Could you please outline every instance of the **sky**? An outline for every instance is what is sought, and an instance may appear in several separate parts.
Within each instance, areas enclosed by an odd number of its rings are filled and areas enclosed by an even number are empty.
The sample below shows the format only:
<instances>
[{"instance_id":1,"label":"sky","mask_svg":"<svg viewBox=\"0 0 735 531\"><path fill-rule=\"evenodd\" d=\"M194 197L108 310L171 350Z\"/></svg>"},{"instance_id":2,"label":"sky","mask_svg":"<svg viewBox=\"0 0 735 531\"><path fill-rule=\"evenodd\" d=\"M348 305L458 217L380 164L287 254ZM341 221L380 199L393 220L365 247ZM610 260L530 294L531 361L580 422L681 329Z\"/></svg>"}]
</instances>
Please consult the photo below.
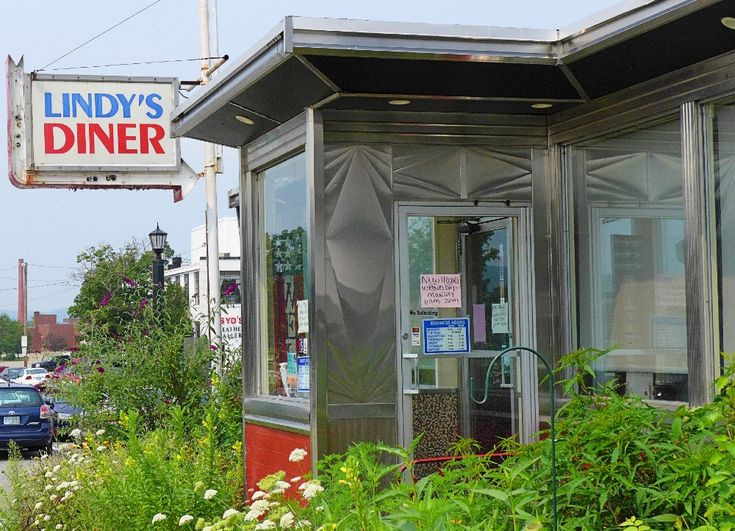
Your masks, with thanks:
<instances>
[{"instance_id":1,"label":"sky","mask_svg":"<svg viewBox=\"0 0 735 531\"><path fill-rule=\"evenodd\" d=\"M7 156L0 156L0 312L14 315L17 308L17 262L22 257L28 264L28 317L35 312L64 314L78 292L76 255L90 246L105 243L118 249L134 239L148 243L148 233L158 225L168 233L168 242L185 260L189 258L190 229L204 224L205 196L203 180L184 200L174 204L172 191L158 191L16 189L7 178ZM244 53L288 15L392 21L559 29L616 4L613 0L486 0L480 1L458 0L372 0L364 2L343 0L271 0L267 2L247 2L243 0L217 0L219 52L235 58ZM192 81L199 77L198 61L99 68L77 68L109 64L199 58L198 0L158 0L150 8L48 67L47 73L110 75L170 76ZM24 56L26 72L39 69L150 4L156 0L66 0L57 3L44 0L3 1L3 24L0 33L0 50L17 60ZM227 191L237 188L237 151L225 148L224 173L218 176L218 209L220 218L236 215L227 206ZM182 158L197 171L202 171L204 146L198 140L182 139ZM0 105L0 122L6 131L6 104ZM0 100L6 101L6 82L0 83ZM51 69L76 67L70 70Z\"/></svg>"}]
</instances>

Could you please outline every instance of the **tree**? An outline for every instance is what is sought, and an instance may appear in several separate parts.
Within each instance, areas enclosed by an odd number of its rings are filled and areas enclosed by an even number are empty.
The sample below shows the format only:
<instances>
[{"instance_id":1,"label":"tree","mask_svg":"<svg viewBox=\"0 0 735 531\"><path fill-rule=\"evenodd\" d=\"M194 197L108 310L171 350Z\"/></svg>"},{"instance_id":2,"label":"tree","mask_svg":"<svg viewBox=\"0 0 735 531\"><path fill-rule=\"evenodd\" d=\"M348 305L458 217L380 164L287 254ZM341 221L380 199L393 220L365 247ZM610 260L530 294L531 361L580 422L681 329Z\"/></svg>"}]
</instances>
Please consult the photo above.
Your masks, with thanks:
<instances>
[{"instance_id":1,"label":"tree","mask_svg":"<svg viewBox=\"0 0 735 531\"><path fill-rule=\"evenodd\" d=\"M0 314L0 353L11 353L15 354L20 352L21 348L21 338L23 330L23 326L21 322L12 319L5 314Z\"/></svg>"},{"instance_id":2,"label":"tree","mask_svg":"<svg viewBox=\"0 0 735 531\"><path fill-rule=\"evenodd\" d=\"M89 247L77 256L77 261L83 269L78 278L81 282L80 291L69 310L69 315L78 319L82 332L102 327L108 333L114 336L119 335L123 332L123 324L141 319L150 301L152 292L151 269L154 255L150 252L146 252L140 242L132 241L118 251L106 244ZM184 319L189 324L188 300L181 287L170 283L164 289L164 302L165 326L177 324ZM174 252L168 247L165 254L170 257Z\"/></svg>"},{"instance_id":3,"label":"tree","mask_svg":"<svg viewBox=\"0 0 735 531\"><path fill-rule=\"evenodd\" d=\"M68 348L67 340L62 336L58 334L53 333L49 333L44 342L47 351L56 352L64 350Z\"/></svg>"}]
</instances>

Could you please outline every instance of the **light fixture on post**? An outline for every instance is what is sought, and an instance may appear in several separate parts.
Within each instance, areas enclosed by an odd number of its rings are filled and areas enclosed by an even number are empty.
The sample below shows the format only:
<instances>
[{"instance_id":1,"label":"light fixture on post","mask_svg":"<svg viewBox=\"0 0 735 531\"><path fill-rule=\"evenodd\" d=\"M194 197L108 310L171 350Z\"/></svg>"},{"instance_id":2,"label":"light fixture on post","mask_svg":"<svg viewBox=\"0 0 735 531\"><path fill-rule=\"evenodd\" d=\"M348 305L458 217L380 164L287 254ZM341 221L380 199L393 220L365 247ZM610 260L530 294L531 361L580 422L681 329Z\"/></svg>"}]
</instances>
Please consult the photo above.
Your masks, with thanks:
<instances>
[{"instance_id":1,"label":"light fixture on post","mask_svg":"<svg viewBox=\"0 0 735 531\"><path fill-rule=\"evenodd\" d=\"M153 304L159 323L163 323L163 300L164 278L164 262L162 255L166 245L167 233L159 228L158 223L156 229L149 234L152 249L155 253L155 257L152 266L153 297Z\"/></svg>"}]
</instances>

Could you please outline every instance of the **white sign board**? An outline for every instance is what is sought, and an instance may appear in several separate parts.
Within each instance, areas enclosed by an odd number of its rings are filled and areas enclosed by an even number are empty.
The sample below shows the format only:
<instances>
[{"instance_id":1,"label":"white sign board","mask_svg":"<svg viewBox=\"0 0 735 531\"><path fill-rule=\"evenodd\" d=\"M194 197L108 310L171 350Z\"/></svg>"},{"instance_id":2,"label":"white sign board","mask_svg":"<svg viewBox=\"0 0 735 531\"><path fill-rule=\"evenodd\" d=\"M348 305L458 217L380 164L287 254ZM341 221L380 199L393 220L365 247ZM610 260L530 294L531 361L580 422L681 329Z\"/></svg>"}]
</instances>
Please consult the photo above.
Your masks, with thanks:
<instances>
[{"instance_id":1,"label":"white sign board","mask_svg":"<svg viewBox=\"0 0 735 531\"><path fill-rule=\"evenodd\" d=\"M230 349L238 348L242 348L242 324L241 305L235 304L233 305L225 305L222 307L221 320L221 335L223 343Z\"/></svg>"},{"instance_id":2,"label":"white sign board","mask_svg":"<svg viewBox=\"0 0 735 531\"><path fill-rule=\"evenodd\" d=\"M22 60L16 65L9 56L7 62L8 89L9 175L11 182L21 188L173 188L175 200L179 200L194 186L198 178L194 171L181 161L178 140L171 137L171 114L177 102L178 82L173 78L146 78L24 74Z\"/></svg>"},{"instance_id":3,"label":"white sign board","mask_svg":"<svg viewBox=\"0 0 735 531\"><path fill-rule=\"evenodd\" d=\"M420 274L419 285L422 308L458 308L462 306L461 295L461 274Z\"/></svg>"}]
</instances>

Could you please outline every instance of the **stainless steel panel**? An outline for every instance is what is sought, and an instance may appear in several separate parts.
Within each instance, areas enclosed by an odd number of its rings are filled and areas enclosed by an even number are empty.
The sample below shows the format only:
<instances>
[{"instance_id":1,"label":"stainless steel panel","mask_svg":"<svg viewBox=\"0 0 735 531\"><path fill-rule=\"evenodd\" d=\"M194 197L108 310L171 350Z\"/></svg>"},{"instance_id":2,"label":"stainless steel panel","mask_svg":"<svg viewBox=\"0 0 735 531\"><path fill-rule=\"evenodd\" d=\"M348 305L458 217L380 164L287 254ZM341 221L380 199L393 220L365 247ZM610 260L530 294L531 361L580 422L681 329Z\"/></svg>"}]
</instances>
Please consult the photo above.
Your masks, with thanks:
<instances>
[{"instance_id":1,"label":"stainless steel panel","mask_svg":"<svg viewBox=\"0 0 735 531\"><path fill-rule=\"evenodd\" d=\"M396 422L394 419L369 419L360 418L356 419L346 419L334 420L329 423L328 436L328 446L323 453L334 453L343 452L356 441L379 442L389 444L396 444L396 438L395 430Z\"/></svg>"},{"instance_id":2,"label":"stainless steel panel","mask_svg":"<svg viewBox=\"0 0 735 531\"><path fill-rule=\"evenodd\" d=\"M393 264L391 169L391 150L381 146L325 146L325 233L326 247L325 294L320 310L326 325L329 381L327 394L328 404L355 403L389 403L394 401L396 383L394 338L395 334Z\"/></svg>"},{"instance_id":3,"label":"stainless steel panel","mask_svg":"<svg viewBox=\"0 0 735 531\"><path fill-rule=\"evenodd\" d=\"M307 186L309 198L309 224L310 228L309 257L312 292L305 295L312 301L309 307L310 337L310 374L311 456L312 470L315 470L317 461L327 446L327 429L328 425L327 410L328 368L326 323L320 310L325 303L325 280L326 260L325 237L325 189L323 127L321 112L307 108L306 119Z\"/></svg>"},{"instance_id":4,"label":"stainless steel panel","mask_svg":"<svg viewBox=\"0 0 735 531\"><path fill-rule=\"evenodd\" d=\"M659 0L653 2L649 0L635 0L618 3L607 9L603 10L560 30L560 44L558 52L559 58L567 62L585 57L604 47L608 47L637 35L644 33L669 21L686 15L719 0Z\"/></svg>"},{"instance_id":5,"label":"stainless steel panel","mask_svg":"<svg viewBox=\"0 0 735 531\"><path fill-rule=\"evenodd\" d=\"M466 147L466 196L471 199L478 199L531 200L532 168L530 149L508 149L504 150L482 147Z\"/></svg>"},{"instance_id":6,"label":"stainless steel panel","mask_svg":"<svg viewBox=\"0 0 735 531\"><path fill-rule=\"evenodd\" d=\"M393 147L393 168L394 199L398 200L415 199L445 199L460 198L462 187L460 172L460 148L451 146L401 145Z\"/></svg>"},{"instance_id":7,"label":"stainless steel panel","mask_svg":"<svg viewBox=\"0 0 735 531\"><path fill-rule=\"evenodd\" d=\"M645 152L624 154L594 158L598 153L588 149L586 173L587 197L588 202L608 202L654 203L660 204L669 202L675 204L681 204L681 157Z\"/></svg>"},{"instance_id":8,"label":"stainless steel panel","mask_svg":"<svg viewBox=\"0 0 735 531\"><path fill-rule=\"evenodd\" d=\"M243 148L246 154L248 164L251 169L261 169L265 166L270 165L294 152L302 149L305 143L306 133L306 115L302 114L269 132Z\"/></svg>"},{"instance_id":9,"label":"stainless steel panel","mask_svg":"<svg viewBox=\"0 0 735 531\"><path fill-rule=\"evenodd\" d=\"M357 144L369 142L394 145L405 144L423 145L436 144L456 147L464 145L488 145L507 154L524 147L546 147L547 139L546 123L544 118L539 116L500 116L473 114L398 112L375 112L332 110L324 110L326 143L340 142Z\"/></svg>"},{"instance_id":10,"label":"stainless steel panel","mask_svg":"<svg viewBox=\"0 0 735 531\"><path fill-rule=\"evenodd\" d=\"M713 246L716 237L712 229L714 200L713 175L705 173L703 139L703 121L699 105L691 101L683 106L681 114L682 160L686 230L686 255L687 273L685 278L687 335L689 400L691 405L700 405L711 401L714 397L712 383L716 375L717 354L714 333L714 310L712 295L718 291L712 279L714 259Z\"/></svg>"},{"instance_id":11,"label":"stainless steel panel","mask_svg":"<svg viewBox=\"0 0 735 531\"><path fill-rule=\"evenodd\" d=\"M396 404L392 402L390 403L376 403L344 404L337 404L328 406L328 415L330 420L351 419L363 418L372 419L391 419L395 421L396 417Z\"/></svg>"},{"instance_id":12,"label":"stainless steel panel","mask_svg":"<svg viewBox=\"0 0 735 531\"><path fill-rule=\"evenodd\" d=\"M551 143L565 144L602 135L623 127L630 127L647 122L655 118L677 115L681 106L688 101L700 101L715 98L735 92L735 78L732 74L735 63L735 53L731 53L682 69L622 91L612 96L601 98L590 103L567 111L563 111L549 117L549 136Z\"/></svg>"}]
</instances>

